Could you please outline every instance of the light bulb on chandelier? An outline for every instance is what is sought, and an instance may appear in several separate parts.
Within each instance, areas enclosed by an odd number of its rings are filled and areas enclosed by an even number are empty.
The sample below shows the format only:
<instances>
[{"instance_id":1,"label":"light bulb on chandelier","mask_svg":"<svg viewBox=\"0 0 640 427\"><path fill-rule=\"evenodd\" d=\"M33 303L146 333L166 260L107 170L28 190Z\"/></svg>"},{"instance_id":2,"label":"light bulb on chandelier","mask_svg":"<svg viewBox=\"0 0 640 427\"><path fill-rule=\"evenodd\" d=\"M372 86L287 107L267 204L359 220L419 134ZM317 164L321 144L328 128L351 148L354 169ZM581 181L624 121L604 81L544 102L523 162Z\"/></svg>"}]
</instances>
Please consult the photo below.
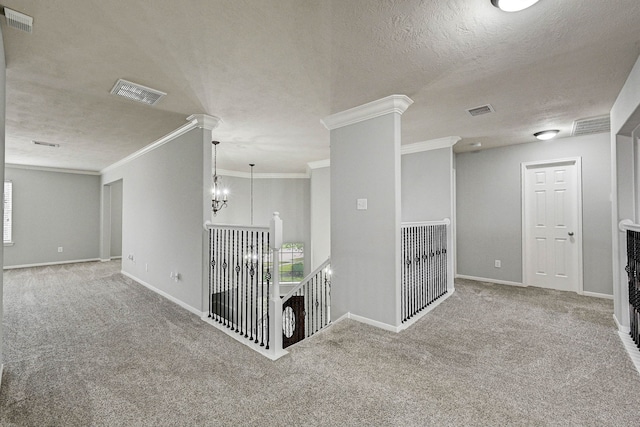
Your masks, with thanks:
<instances>
[{"instance_id":1,"label":"light bulb on chandelier","mask_svg":"<svg viewBox=\"0 0 640 427\"><path fill-rule=\"evenodd\" d=\"M221 143L218 141L212 141L214 148L214 172L212 180L212 209L214 216L223 208L227 206L228 192L227 188L223 188L219 178L217 174L217 145Z\"/></svg>"}]
</instances>

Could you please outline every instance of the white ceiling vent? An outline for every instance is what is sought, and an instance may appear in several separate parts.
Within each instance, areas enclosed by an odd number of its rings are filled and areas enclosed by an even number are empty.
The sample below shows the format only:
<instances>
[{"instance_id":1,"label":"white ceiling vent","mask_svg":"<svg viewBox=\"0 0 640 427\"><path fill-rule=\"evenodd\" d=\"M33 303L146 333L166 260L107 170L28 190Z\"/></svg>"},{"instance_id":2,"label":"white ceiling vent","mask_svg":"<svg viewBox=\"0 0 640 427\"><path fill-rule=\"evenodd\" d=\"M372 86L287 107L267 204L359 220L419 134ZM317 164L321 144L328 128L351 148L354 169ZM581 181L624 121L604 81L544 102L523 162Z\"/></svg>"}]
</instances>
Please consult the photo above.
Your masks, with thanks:
<instances>
[{"instance_id":1,"label":"white ceiling vent","mask_svg":"<svg viewBox=\"0 0 640 427\"><path fill-rule=\"evenodd\" d=\"M152 106L157 104L166 94L166 93L141 85L121 79L119 79L112 89L110 93L116 95Z\"/></svg>"},{"instance_id":2,"label":"white ceiling vent","mask_svg":"<svg viewBox=\"0 0 640 427\"><path fill-rule=\"evenodd\" d=\"M594 134L608 132L610 131L610 115L602 116L584 119L576 120L573 127L572 136L578 136Z\"/></svg>"},{"instance_id":3,"label":"white ceiling vent","mask_svg":"<svg viewBox=\"0 0 640 427\"><path fill-rule=\"evenodd\" d=\"M490 104L486 104L481 106L469 109L466 111L472 116L477 116L481 115L496 112Z\"/></svg>"},{"instance_id":4,"label":"white ceiling vent","mask_svg":"<svg viewBox=\"0 0 640 427\"><path fill-rule=\"evenodd\" d=\"M14 28L30 33L32 33L33 27L33 18L29 16L5 7L3 9L6 20L8 26Z\"/></svg>"}]
</instances>

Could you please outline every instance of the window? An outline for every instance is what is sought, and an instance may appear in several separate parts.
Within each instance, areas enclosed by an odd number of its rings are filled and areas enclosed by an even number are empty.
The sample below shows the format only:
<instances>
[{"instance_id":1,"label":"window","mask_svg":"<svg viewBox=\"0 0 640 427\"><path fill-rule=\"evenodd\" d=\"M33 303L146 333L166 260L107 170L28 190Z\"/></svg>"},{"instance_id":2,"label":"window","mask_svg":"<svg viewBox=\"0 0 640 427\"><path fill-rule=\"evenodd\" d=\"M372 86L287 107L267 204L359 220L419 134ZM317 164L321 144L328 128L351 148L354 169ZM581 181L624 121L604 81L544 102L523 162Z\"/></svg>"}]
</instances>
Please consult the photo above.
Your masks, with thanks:
<instances>
[{"instance_id":1,"label":"window","mask_svg":"<svg viewBox=\"0 0 640 427\"><path fill-rule=\"evenodd\" d=\"M4 208L3 231L3 240L4 244L12 244L12 181L4 181Z\"/></svg>"},{"instance_id":2,"label":"window","mask_svg":"<svg viewBox=\"0 0 640 427\"><path fill-rule=\"evenodd\" d=\"M280 282L285 283L300 282L304 277L304 243L283 243L281 248L280 257Z\"/></svg>"}]
</instances>

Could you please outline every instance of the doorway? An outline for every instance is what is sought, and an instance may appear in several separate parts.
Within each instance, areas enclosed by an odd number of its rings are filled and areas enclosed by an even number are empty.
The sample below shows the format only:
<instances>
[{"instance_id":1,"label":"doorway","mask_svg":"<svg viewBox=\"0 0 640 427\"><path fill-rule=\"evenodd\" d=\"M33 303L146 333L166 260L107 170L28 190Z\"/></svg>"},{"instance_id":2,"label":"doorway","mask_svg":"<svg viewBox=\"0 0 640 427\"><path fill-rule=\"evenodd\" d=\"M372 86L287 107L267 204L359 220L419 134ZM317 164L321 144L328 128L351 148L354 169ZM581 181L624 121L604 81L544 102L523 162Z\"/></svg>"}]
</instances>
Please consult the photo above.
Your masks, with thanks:
<instances>
[{"instance_id":1,"label":"doorway","mask_svg":"<svg viewBox=\"0 0 640 427\"><path fill-rule=\"evenodd\" d=\"M581 158L573 158L540 162L522 163L523 261L523 281L525 285L583 293L582 254L582 193Z\"/></svg>"}]
</instances>

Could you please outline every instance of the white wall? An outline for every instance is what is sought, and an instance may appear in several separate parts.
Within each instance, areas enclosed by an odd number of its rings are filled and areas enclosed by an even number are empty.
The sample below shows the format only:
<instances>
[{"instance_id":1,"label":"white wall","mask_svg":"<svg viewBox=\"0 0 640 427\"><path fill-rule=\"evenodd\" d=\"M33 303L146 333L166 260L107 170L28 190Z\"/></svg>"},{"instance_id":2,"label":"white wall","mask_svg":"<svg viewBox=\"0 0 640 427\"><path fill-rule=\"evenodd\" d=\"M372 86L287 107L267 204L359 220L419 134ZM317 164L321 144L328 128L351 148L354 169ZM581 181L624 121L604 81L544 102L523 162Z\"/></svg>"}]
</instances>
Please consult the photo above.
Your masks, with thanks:
<instances>
[{"instance_id":1,"label":"white wall","mask_svg":"<svg viewBox=\"0 0 640 427\"><path fill-rule=\"evenodd\" d=\"M122 228L123 232L122 247L123 258L122 269L124 273L141 281L194 312L203 312L203 278L206 271L204 247L205 237L204 222L209 219L210 207L206 200L209 190L211 163L211 130L196 128L122 165L106 169L102 176L102 183L106 185L122 179L123 189ZM178 272L182 278L177 282L169 277L171 272ZM129 254L133 256L133 261L128 259Z\"/></svg>"},{"instance_id":2,"label":"white wall","mask_svg":"<svg viewBox=\"0 0 640 427\"><path fill-rule=\"evenodd\" d=\"M445 218L452 218L452 200L451 190L452 168L452 158L453 154L451 148L443 148L439 149L402 155L401 161L402 191L402 222L408 222L441 220Z\"/></svg>"},{"instance_id":3,"label":"white wall","mask_svg":"<svg viewBox=\"0 0 640 427\"><path fill-rule=\"evenodd\" d=\"M6 99L6 68L4 46L2 30L0 27L0 172L3 176L5 173L5 123ZM3 332L3 279L0 275L0 386L2 382L3 352L4 341ZM0 265L2 265L3 253L3 247L0 247ZM0 212L3 212L3 207L0 207Z\"/></svg>"},{"instance_id":4,"label":"white wall","mask_svg":"<svg viewBox=\"0 0 640 427\"><path fill-rule=\"evenodd\" d=\"M12 167L8 165L5 170L5 179L13 181L13 246L6 247L4 253L4 267L63 262L78 260L96 260L99 256L100 177L96 175L79 174L19 168ZM58 252L59 247L63 247L63 252Z\"/></svg>"},{"instance_id":5,"label":"white wall","mask_svg":"<svg viewBox=\"0 0 640 427\"><path fill-rule=\"evenodd\" d=\"M331 239L331 224L330 171L329 167L311 169L310 219L311 253L312 262L311 269L313 270L322 264L331 254L331 249L330 245Z\"/></svg>"},{"instance_id":6,"label":"white wall","mask_svg":"<svg viewBox=\"0 0 640 427\"><path fill-rule=\"evenodd\" d=\"M584 291L612 295L611 244L611 215L610 192L611 174L609 140L608 133L588 136L568 138L544 142L537 142L456 155L457 187L457 274L521 283L523 279L522 259L521 210L521 162L547 160L582 156L583 198L583 229ZM494 260L502 260L502 269L494 268Z\"/></svg>"}]
</instances>

